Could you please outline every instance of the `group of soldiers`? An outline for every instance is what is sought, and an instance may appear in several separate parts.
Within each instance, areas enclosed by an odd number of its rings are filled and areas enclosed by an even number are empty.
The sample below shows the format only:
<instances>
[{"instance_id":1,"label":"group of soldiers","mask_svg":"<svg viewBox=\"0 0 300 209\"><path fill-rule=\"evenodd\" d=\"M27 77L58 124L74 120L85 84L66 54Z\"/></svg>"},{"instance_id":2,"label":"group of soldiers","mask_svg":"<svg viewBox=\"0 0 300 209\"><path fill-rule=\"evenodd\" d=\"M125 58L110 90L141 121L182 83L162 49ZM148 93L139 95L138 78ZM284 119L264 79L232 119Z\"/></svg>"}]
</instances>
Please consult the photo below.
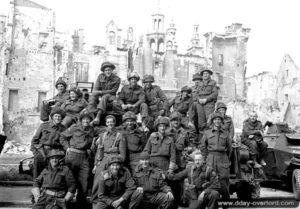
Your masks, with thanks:
<instances>
[{"instance_id":1,"label":"group of soldiers","mask_svg":"<svg viewBox=\"0 0 300 209\"><path fill-rule=\"evenodd\" d=\"M115 208L136 208L147 207L176 208L180 205L185 205L191 208L217 208L217 200L221 198L225 200L230 198L229 189L229 176L230 158L234 133L233 120L226 114L227 106L221 102L217 103L218 91L216 82L211 79L212 71L206 68L193 76L194 86L190 88L185 86L181 89L181 93L169 102L166 96L159 86L153 85L154 81L153 75L145 75L142 81L144 88L138 84L140 78L138 74L134 72L128 74L128 85L124 85L117 95L121 80L114 72L115 65L109 62L104 62L101 67L102 72L97 78L93 92L88 99L76 88L67 89L67 84L60 78L55 85L59 93L52 99L44 102L41 113L41 120L44 121L37 130L32 140L31 149L34 155L34 168L33 172L34 182L32 191L35 201L33 208L66 208L69 202L76 199L76 205L80 208L87 208L87 196L89 195L94 209ZM242 142L249 147L251 158L257 168L265 164L263 159L267 146L262 139L262 125L257 119L257 115L254 111L244 123ZM117 126L117 120L114 114L107 113L116 113L122 116L122 124ZM104 118L105 128L98 127ZM138 122L138 113L141 117L141 122Z\"/></svg>"}]
</instances>

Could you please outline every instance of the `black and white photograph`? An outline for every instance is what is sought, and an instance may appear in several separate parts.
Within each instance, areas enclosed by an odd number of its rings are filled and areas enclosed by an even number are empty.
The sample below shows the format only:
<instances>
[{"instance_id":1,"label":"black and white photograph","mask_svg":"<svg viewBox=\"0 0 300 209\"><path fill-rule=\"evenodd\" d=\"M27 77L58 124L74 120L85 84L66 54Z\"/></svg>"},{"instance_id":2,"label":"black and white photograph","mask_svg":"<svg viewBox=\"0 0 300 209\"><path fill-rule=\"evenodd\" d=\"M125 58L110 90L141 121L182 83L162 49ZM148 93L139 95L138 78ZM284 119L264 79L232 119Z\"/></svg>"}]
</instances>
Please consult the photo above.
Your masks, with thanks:
<instances>
[{"instance_id":1,"label":"black and white photograph","mask_svg":"<svg viewBox=\"0 0 300 209\"><path fill-rule=\"evenodd\" d=\"M300 208L300 85L300 11L300 2L296 0L143 0L0 0L0 209L169 209Z\"/></svg>"}]
</instances>

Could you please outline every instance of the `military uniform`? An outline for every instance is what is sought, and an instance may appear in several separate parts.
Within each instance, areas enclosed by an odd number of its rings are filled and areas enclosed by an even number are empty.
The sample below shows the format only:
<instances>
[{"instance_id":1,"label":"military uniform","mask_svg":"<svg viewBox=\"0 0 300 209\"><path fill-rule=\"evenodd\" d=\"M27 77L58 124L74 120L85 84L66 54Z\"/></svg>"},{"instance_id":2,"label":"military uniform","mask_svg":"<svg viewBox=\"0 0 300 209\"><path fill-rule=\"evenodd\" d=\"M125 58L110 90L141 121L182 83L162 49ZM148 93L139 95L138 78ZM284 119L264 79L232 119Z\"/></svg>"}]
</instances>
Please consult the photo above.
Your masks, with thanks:
<instances>
[{"instance_id":1,"label":"military uniform","mask_svg":"<svg viewBox=\"0 0 300 209\"><path fill-rule=\"evenodd\" d=\"M223 118L222 128L225 130L227 130L229 133L230 138L233 139L235 131L234 130L234 126L233 121L231 117L227 115L226 114ZM210 117L209 117L208 121L208 125L211 129L213 127L213 123Z\"/></svg>"},{"instance_id":2,"label":"military uniform","mask_svg":"<svg viewBox=\"0 0 300 209\"><path fill-rule=\"evenodd\" d=\"M126 143L124 136L119 132L115 129L112 129L114 130L103 132L105 133L100 134L99 138L92 144L91 150L95 153L96 153L95 157L94 164L96 167L96 169L94 177L94 182L96 182L100 175L102 171L106 170L108 165L108 157L113 154L120 154L123 159L125 159L127 150ZM97 184L93 184L92 193L92 200L95 200L97 197L98 186Z\"/></svg>"},{"instance_id":3,"label":"military uniform","mask_svg":"<svg viewBox=\"0 0 300 209\"><path fill-rule=\"evenodd\" d=\"M164 112L166 113L168 109L169 103L168 105L168 100L166 96L159 86L154 85L149 88L144 88L145 96L145 101L148 106L148 108L149 114L155 118L159 115L159 111L162 110L166 111Z\"/></svg>"},{"instance_id":4,"label":"military uniform","mask_svg":"<svg viewBox=\"0 0 300 209\"><path fill-rule=\"evenodd\" d=\"M186 117L190 106L191 106L193 102L192 97L188 96L186 98L182 98L182 95L177 95L172 101L171 99L170 105L170 109L173 105L173 110L174 112L178 112L184 117Z\"/></svg>"},{"instance_id":5,"label":"military uniform","mask_svg":"<svg viewBox=\"0 0 300 209\"><path fill-rule=\"evenodd\" d=\"M261 132L263 131L263 127L261 122L258 120L255 122L254 123L249 120L251 119L248 119L243 122L242 141L242 143L246 145L249 149L250 155L260 157L258 158L263 158L266 154L268 145L267 144L267 143L263 141L263 136L262 138ZM254 136L251 140L249 137L250 135L254 135Z\"/></svg>"},{"instance_id":6,"label":"military uniform","mask_svg":"<svg viewBox=\"0 0 300 209\"><path fill-rule=\"evenodd\" d=\"M95 83L94 91L101 91L101 94L97 92L94 94L92 94L89 100L89 104L88 109L91 112L96 112L98 107L101 111L106 112L107 108L107 105L112 103L116 98L116 93L120 85L121 81L120 77L116 76L118 75L113 74L109 77L106 77L103 73L98 76L98 77ZM101 95L101 100L99 103L99 98Z\"/></svg>"},{"instance_id":7,"label":"military uniform","mask_svg":"<svg viewBox=\"0 0 300 209\"><path fill-rule=\"evenodd\" d=\"M174 169L174 167L176 163L176 152L175 145L174 141L172 137L167 135L163 136L159 133L155 132L150 135L150 136L146 145L143 152L150 154L150 161L152 165L157 167L163 170L163 171L167 171L169 169Z\"/></svg>"},{"instance_id":8,"label":"military uniform","mask_svg":"<svg viewBox=\"0 0 300 209\"><path fill-rule=\"evenodd\" d=\"M66 166L60 165L56 168L52 168L50 165L44 169L40 175L34 180L33 187L38 189L41 188L42 192L37 202L33 205L33 209L54 208L52 209L66 208L65 203L64 197L66 196L67 192L73 194L75 193L76 185L74 177L72 171Z\"/></svg>"},{"instance_id":9,"label":"military uniform","mask_svg":"<svg viewBox=\"0 0 300 209\"><path fill-rule=\"evenodd\" d=\"M46 166L46 158L48 153L53 149L62 149L62 147L59 140L60 134L62 132L66 129L65 128L62 124L56 124L52 121L42 123L38 129L33 137L31 142L31 146L30 150L34 153L34 157L33 178L35 179Z\"/></svg>"},{"instance_id":10,"label":"military uniform","mask_svg":"<svg viewBox=\"0 0 300 209\"><path fill-rule=\"evenodd\" d=\"M193 94L193 98L194 102L189 112L190 120L191 121L196 122L194 121L198 119L197 124L200 132L203 132L207 127L207 121L209 117L209 115L213 113L214 112L215 104L217 100L218 94L216 83L214 80L208 79L210 80L204 80L200 82L198 87L195 88L195 93ZM200 99L205 99L207 100L205 104L200 104L198 100Z\"/></svg>"},{"instance_id":11,"label":"military uniform","mask_svg":"<svg viewBox=\"0 0 300 209\"><path fill-rule=\"evenodd\" d=\"M206 131L205 130L203 137L201 141L200 149L203 154L204 159L209 167L213 168L220 177L222 198L229 199L230 195L229 194L229 174L230 160L229 160L232 150L232 146L231 139L228 132L222 128L218 129L212 128Z\"/></svg>"},{"instance_id":12,"label":"military uniform","mask_svg":"<svg viewBox=\"0 0 300 209\"><path fill-rule=\"evenodd\" d=\"M63 120L62 124L66 127L68 128L69 127L78 120L80 112L89 104L82 98L77 98L79 99L73 100L69 99L64 102L61 107L66 113L66 117Z\"/></svg>"},{"instance_id":13,"label":"military uniform","mask_svg":"<svg viewBox=\"0 0 300 209\"><path fill-rule=\"evenodd\" d=\"M87 195L88 179L91 170L89 160L91 151L90 150L93 140L96 135L96 133L93 127L89 126L84 129L81 124L74 124L67 130L61 134L60 141L66 151L66 164L70 167L74 174L79 186L78 191L77 199L80 203L85 204L85 199ZM80 122L84 116L80 116Z\"/></svg>"},{"instance_id":14,"label":"military uniform","mask_svg":"<svg viewBox=\"0 0 300 209\"><path fill-rule=\"evenodd\" d=\"M206 208L210 209L214 209L218 208L217 201L219 198L220 183L217 175L215 171L211 168L205 165L198 168L194 165L188 167L184 170L178 173L174 174L169 174L168 177L172 180L182 180L188 178L184 186L184 190L181 201L188 204L190 209L194 209L198 208L202 209ZM202 201L198 201L198 196L203 192L205 193Z\"/></svg>"},{"instance_id":15,"label":"military uniform","mask_svg":"<svg viewBox=\"0 0 300 209\"><path fill-rule=\"evenodd\" d=\"M121 167L117 176L118 177L115 177L111 174L109 170L104 171L96 183L98 184L98 189L99 187L98 194L97 203L93 205L93 209L100 209L113 208L112 203L116 200L122 197L126 201L123 201L122 206L127 202L132 194L136 188L135 182L134 181L128 169L124 167ZM124 208L122 207L117 207L120 208Z\"/></svg>"},{"instance_id":16,"label":"military uniform","mask_svg":"<svg viewBox=\"0 0 300 209\"><path fill-rule=\"evenodd\" d=\"M68 98L69 100L69 91L64 90L66 91L63 92L58 94L51 99L55 101L54 102L48 103L43 103L42 106L41 110L40 119L43 121L47 121L49 120L49 116L52 110L52 109L59 108ZM58 80L56 83L56 87L60 84L65 86L65 90L67 88L67 84L62 79L58 79Z\"/></svg>"},{"instance_id":17,"label":"military uniform","mask_svg":"<svg viewBox=\"0 0 300 209\"><path fill-rule=\"evenodd\" d=\"M137 166L134 173L133 178L135 180L137 187L143 187L143 193L140 193L137 191L134 192L131 198L129 209L133 209L140 208L145 208L147 207L146 203L150 203L159 206L163 209L168 209L172 205L172 201L170 201L166 195L167 192L171 192L171 188L167 184L165 180L165 176L162 170L155 168L151 166L144 170L141 166Z\"/></svg>"}]
</instances>

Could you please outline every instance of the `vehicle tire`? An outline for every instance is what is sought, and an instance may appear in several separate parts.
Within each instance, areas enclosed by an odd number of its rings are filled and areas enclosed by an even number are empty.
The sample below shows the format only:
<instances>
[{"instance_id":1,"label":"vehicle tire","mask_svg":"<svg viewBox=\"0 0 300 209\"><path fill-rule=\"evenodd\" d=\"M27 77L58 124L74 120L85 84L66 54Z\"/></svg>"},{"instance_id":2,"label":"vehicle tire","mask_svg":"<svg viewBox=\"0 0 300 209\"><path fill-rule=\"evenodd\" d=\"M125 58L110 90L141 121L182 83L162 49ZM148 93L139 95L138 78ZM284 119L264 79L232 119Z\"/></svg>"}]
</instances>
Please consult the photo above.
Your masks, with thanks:
<instances>
[{"instance_id":1,"label":"vehicle tire","mask_svg":"<svg viewBox=\"0 0 300 209\"><path fill-rule=\"evenodd\" d=\"M296 200L300 200L300 169L296 169L293 171L292 180L293 192Z\"/></svg>"}]
</instances>

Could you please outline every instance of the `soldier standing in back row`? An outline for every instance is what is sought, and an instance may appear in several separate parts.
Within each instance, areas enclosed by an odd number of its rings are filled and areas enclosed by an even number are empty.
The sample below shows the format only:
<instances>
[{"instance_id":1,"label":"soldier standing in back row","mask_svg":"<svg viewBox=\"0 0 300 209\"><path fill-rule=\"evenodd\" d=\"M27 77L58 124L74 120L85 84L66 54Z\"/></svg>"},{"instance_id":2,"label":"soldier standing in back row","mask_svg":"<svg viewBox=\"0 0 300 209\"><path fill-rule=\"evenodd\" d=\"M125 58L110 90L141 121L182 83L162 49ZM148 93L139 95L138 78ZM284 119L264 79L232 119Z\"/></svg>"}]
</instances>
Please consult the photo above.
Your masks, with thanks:
<instances>
[{"instance_id":1,"label":"soldier standing in back row","mask_svg":"<svg viewBox=\"0 0 300 209\"><path fill-rule=\"evenodd\" d=\"M93 121L93 125L98 125L100 122L101 115L107 111L107 107L110 103L112 105L113 101L116 100L116 93L120 85L121 80L118 76L113 73L114 68L115 70L115 65L109 62L105 62L101 65L101 70L102 72L98 77L95 83L95 86L92 94L90 98L89 99L89 104L87 109L88 111L93 113L98 111L97 115ZM99 98L101 98L100 102L99 103Z\"/></svg>"},{"instance_id":2,"label":"soldier standing in back row","mask_svg":"<svg viewBox=\"0 0 300 209\"><path fill-rule=\"evenodd\" d=\"M63 148L60 143L59 139L60 137L60 133L64 131L66 128L61 124L62 120L65 116L65 112L61 109L57 108L52 110L50 116L52 120L48 122L42 123L36 132L32 139L31 144L31 148L30 148L34 155L33 178L34 180L46 166L46 161L47 155L51 150L56 149L60 149L62 150Z\"/></svg>"},{"instance_id":3,"label":"soldier standing in back row","mask_svg":"<svg viewBox=\"0 0 300 209\"><path fill-rule=\"evenodd\" d=\"M194 120L193 116L197 115L198 119L198 126L200 137L207 128L208 128L207 123L210 114L214 112L215 106L216 100L217 102L218 92L216 84L216 81L212 80L211 76L213 73L210 69L206 68L201 71L200 75L201 75L203 80L199 83L198 90L198 95L195 95L196 98L193 97L195 107L193 108L193 112L190 116L190 121L194 121Z\"/></svg>"},{"instance_id":4,"label":"soldier standing in back row","mask_svg":"<svg viewBox=\"0 0 300 209\"><path fill-rule=\"evenodd\" d=\"M219 112L211 114L211 119L213 123L213 127L210 129L205 131L202 139L200 149L203 154L204 160L206 161L206 165L214 169L219 176L220 181L221 185L221 189L220 191L223 199L230 199L229 188L229 177L230 157L232 150L232 144L230 136L228 131L222 128L223 117Z\"/></svg>"},{"instance_id":5,"label":"soldier standing in back row","mask_svg":"<svg viewBox=\"0 0 300 209\"><path fill-rule=\"evenodd\" d=\"M159 116L166 115L168 110L168 106L169 106L167 97L166 96L159 86L151 84L155 82L153 75L145 75L143 79L144 88L145 96L145 101L148 106L149 115L155 118L157 118Z\"/></svg>"}]
</instances>

